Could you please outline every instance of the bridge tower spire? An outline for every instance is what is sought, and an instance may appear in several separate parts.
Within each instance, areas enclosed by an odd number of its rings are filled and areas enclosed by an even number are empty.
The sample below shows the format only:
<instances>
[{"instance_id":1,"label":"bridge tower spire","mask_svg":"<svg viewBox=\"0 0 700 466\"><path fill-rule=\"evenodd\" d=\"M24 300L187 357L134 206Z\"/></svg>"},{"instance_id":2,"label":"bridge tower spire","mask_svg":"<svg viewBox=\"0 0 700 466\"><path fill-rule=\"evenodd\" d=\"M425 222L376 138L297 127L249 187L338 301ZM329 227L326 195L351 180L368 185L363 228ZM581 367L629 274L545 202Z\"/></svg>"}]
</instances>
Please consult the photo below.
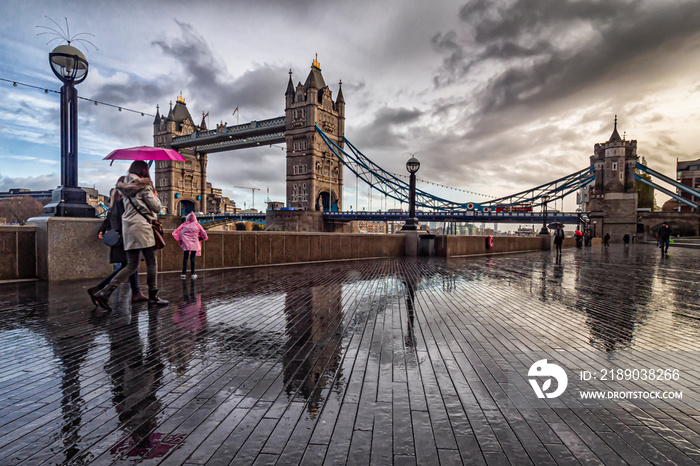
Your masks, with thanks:
<instances>
[{"instance_id":1,"label":"bridge tower spire","mask_svg":"<svg viewBox=\"0 0 700 466\"><path fill-rule=\"evenodd\" d=\"M183 211L196 211L207 212L206 205L208 192L206 174L207 154L195 152L195 148L182 148L178 150L187 160L186 162L156 162L154 180L159 197L168 214L179 214ZM170 103L170 108L167 116L161 116L158 109L153 125L154 146L171 148L171 143L174 137L189 134L199 129L195 124L186 104L181 92L174 106Z\"/></svg>"},{"instance_id":2,"label":"bridge tower spire","mask_svg":"<svg viewBox=\"0 0 700 466\"><path fill-rule=\"evenodd\" d=\"M629 141L620 137L617 127L617 115L615 115L613 132L607 142L594 144L594 154L590 159L595 171L596 178L590 193L590 217L600 225L595 232L601 236L610 233L612 240L619 242L626 233L631 236L636 233L637 215L637 193L634 187L634 177L637 158L637 140Z\"/></svg>"},{"instance_id":3,"label":"bridge tower spire","mask_svg":"<svg viewBox=\"0 0 700 466\"><path fill-rule=\"evenodd\" d=\"M287 206L305 210L342 210L343 171L342 162L331 153L316 132L315 125L319 126L332 140L342 148L343 144L345 113L345 102L339 85L337 100L333 101L332 92L326 84L322 74L317 55L312 64L304 85L300 82L294 87L291 70L285 98L287 159L286 175L287 187Z\"/></svg>"}]
</instances>

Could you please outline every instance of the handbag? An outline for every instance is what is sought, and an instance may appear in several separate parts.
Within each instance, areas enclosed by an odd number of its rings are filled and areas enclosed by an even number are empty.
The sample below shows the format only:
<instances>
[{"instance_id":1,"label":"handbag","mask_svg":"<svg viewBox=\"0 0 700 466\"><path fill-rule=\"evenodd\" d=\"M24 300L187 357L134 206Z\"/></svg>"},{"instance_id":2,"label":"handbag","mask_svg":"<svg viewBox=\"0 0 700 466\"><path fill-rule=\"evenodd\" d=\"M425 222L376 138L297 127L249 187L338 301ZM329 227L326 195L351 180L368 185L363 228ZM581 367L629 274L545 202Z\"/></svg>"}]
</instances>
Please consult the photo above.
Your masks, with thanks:
<instances>
[{"instance_id":1,"label":"handbag","mask_svg":"<svg viewBox=\"0 0 700 466\"><path fill-rule=\"evenodd\" d=\"M165 245L165 240L164 240L162 224L156 220L151 221L151 225L153 232L155 241L155 245L156 249L163 249Z\"/></svg>"},{"instance_id":2,"label":"handbag","mask_svg":"<svg viewBox=\"0 0 700 466\"><path fill-rule=\"evenodd\" d=\"M125 196L129 201L134 209L141 215L142 215L147 222L151 225L154 237L156 249L163 249L165 245L165 241L163 235L163 231L162 224L157 220L150 220L136 207L131 198L132 197Z\"/></svg>"},{"instance_id":3,"label":"handbag","mask_svg":"<svg viewBox=\"0 0 700 466\"><path fill-rule=\"evenodd\" d=\"M103 234L103 243L108 246L113 247L117 245L121 240L121 236L118 231L114 230L110 230Z\"/></svg>"}]
</instances>

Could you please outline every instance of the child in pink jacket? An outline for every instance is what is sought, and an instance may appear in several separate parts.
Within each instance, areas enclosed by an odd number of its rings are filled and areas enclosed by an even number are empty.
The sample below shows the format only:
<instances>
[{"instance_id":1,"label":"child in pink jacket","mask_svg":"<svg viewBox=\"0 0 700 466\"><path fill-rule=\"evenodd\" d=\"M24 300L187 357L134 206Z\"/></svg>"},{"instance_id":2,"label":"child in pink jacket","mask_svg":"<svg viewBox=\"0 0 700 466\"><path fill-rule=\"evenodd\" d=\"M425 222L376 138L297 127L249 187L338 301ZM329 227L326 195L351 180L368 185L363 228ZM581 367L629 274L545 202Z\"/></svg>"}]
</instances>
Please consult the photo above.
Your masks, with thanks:
<instances>
[{"instance_id":1,"label":"child in pink jacket","mask_svg":"<svg viewBox=\"0 0 700 466\"><path fill-rule=\"evenodd\" d=\"M189 256L191 267L191 279L197 278L195 271L195 256L201 256L201 241L209 239L204 228L198 222L195 213L191 212L186 216L186 221L175 230L172 234L184 252L181 278L185 280L187 261Z\"/></svg>"}]
</instances>

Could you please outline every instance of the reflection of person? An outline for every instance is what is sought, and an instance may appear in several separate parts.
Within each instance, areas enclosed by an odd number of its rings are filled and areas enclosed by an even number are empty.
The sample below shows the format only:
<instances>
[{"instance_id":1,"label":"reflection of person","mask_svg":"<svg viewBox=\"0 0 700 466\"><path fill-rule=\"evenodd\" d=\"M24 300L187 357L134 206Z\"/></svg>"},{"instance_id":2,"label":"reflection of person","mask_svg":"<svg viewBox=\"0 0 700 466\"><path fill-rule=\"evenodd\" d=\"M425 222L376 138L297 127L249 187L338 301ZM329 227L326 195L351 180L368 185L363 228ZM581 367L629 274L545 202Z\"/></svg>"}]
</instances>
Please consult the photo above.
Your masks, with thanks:
<instances>
[{"instance_id":1,"label":"reflection of person","mask_svg":"<svg viewBox=\"0 0 700 466\"><path fill-rule=\"evenodd\" d=\"M172 234L184 252L181 278L185 280L187 263L189 257L191 268L191 279L197 278L195 271L195 256L201 256L201 242L208 239L207 233L204 229L198 222L194 212L190 212L186 217L186 221L175 230Z\"/></svg>"},{"instance_id":2,"label":"reflection of person","mask_svg":"<svg viewBox=\"0 0 700 466\"><path fill-rule=\"evenodd\" d=\"M203 309L201 295L196 293L195 282L191 280L189 292L186 283L184 280L182 283L183 295L183 302L178 305L178 311L174 316L174 320L178 327L192 334L196 334L201 326L206 325L206 311Z\"/></svg>"},{"instance_id":3,"label":"reflection of person","mask_svg":"<svg viewBox=\"0 0 700 466\"><path fill-rule=\"evenodd\" d=\"M562 225L557 224L555 232L554 242L556 249L556 254L559 255L562 253L562 246L565 234L563 229Z\"/></svg>"},{"instance_id":4,"label":"reflection of person","mask_svg":"<svg viewBox=\"0 0 700 466\"><path fill-rule=\"evenodd\" d=\"M115 187L111 193L111 205L108 213L99 231L98 238L103 239L104 233L111 230L118 232L120 237L119 241L114 246L110 246L110 263L119 265L114 271L95 287L88 288L87 291L96 307L98 303L94 297L94 294L106 286L119 271L127 266L127 256L124 249L122 229L122 216L124 212L123 196ZM138 272L136 272L129 277L132 294L132 302L142 302L148 299L141 293L138 282ZM118 182L125 182L127 177L120 177Z\"/></svg>"},{"instance_id":5,"label":"reflection of person","mask_svg":"<svg viewBox=\"0 0 700 466\"><path fill-rule=\"evenodd\" d=\"M153 308L149 312L147 347L144 355L144 344L139 332L138 313L134 315L126 325L113 321L108 325L108 333L110 340L110 359L105 368L113 385L112 393L114 406L121 426L127 436L111 448L110 452L114 455L123 455L129 458L151 459L165 456L173 447L183 440L185 434L172 434L168 436L156 431L158 424L158 414L163 405L157 394L163 380L164 366L161 360L161 345L158 338L158 330L159 320Z\"/></svg>"},{"instance_id":6,"label":"reflection of person","mask_svg":"<svg viewBox=\"0 0 700 466\"><path fill-rule=\"evenodd\" d=\"M662 254L667 254L670 243L670 239L671 233L669 226L665 222L659 230L659 238Z\"/></svg>"},{"instance_id":7,"label":"reflection of person","mask_svg":"<svg viewBox=\"0 0 700 466\"><path fill-rule=\"evenodd\" d=\"M143 161L134 161L129 168L128 183L118 183L117 188L124 197L124 212L122 219L124 248L127 254L128 263L126 268L120 270L107 286L95 294L98 304L105 309L112 310L109 304L109 298L113 291L138 269L140 257L143 254L147 267L147 281L149 292L148 301L150 305L165 305L169 303L159 298L156 286L157 266L155 254L155 240L150 222L155 219L162 206L157 196L150 177L147 163Z\"/></svg>"}]
</instances>

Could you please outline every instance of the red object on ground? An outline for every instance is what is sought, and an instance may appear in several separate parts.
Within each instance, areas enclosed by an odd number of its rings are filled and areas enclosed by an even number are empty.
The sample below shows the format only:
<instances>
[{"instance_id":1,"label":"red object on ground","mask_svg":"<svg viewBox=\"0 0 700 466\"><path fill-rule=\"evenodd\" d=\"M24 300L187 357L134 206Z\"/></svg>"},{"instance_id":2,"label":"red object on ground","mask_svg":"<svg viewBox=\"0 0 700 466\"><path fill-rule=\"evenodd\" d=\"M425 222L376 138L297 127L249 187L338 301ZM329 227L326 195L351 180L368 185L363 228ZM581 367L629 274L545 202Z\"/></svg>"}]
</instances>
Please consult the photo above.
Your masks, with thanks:
<instances>
[{"instance_id":1,"label":"red object on ground","mask_svg":"<svg viewBox=\"0 0 700 466\"><path fill-rule=\"evenodd\" d=\"M138 147L119 149L113 151L102 160L127 160L158 161L187 161L180 153L173 149L169 149L149 146L140 146Z\"/></svg>"}]
</instances>

